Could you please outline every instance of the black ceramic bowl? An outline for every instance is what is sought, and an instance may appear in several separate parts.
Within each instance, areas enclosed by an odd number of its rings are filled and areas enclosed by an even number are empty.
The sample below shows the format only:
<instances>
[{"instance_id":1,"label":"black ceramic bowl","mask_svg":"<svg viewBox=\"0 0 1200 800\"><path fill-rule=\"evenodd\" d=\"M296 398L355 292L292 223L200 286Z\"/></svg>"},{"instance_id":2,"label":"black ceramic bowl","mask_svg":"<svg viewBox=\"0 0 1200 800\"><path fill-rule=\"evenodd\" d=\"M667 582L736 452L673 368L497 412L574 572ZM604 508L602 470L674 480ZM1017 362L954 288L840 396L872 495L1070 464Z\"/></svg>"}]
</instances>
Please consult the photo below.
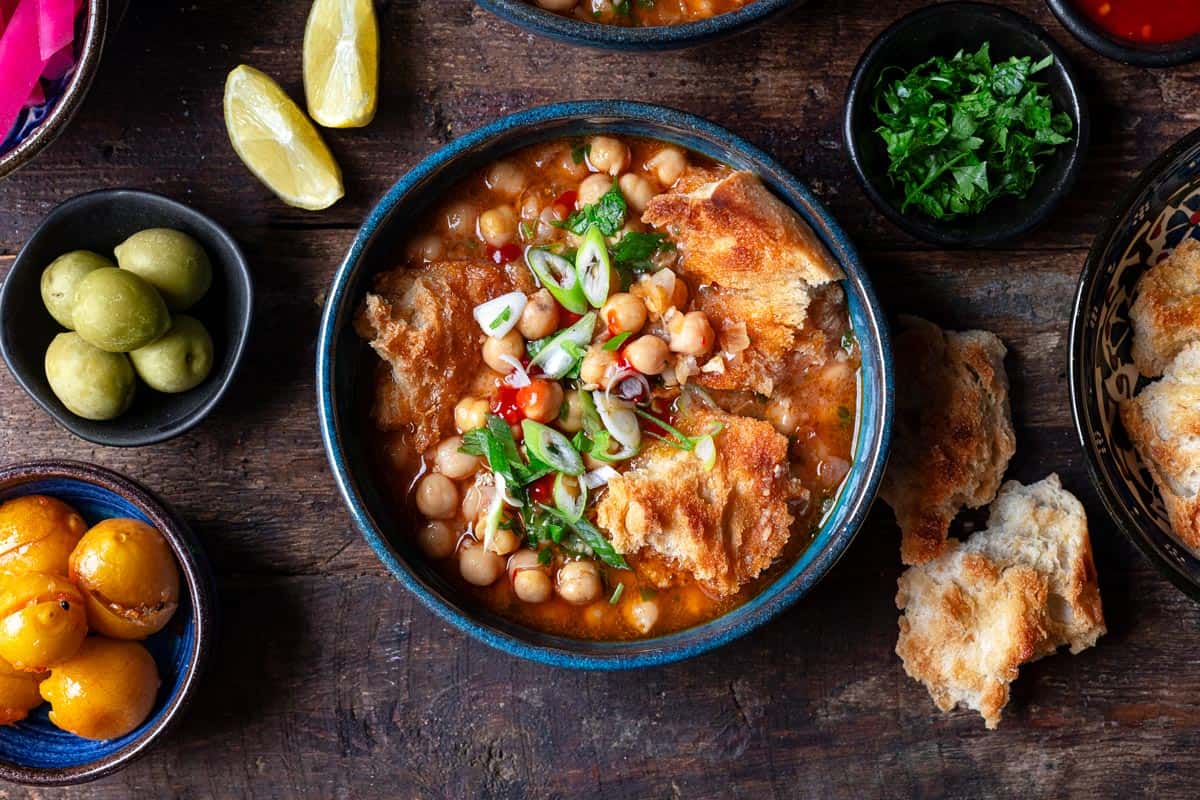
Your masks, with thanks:
<instances>
[{"instance_id":1,"label":"black ceramic bowl","mask_svg":"<svg viewBox=\"0 0 1200 800\"><path fill-rule=\"evenodd\" d=\"M800 4L801 0L756 0L740 9L701 20L676 25L637 27L624 26L585 21L543 9L530 0L476 0L477 4L501 18L531 32L565 44L624 51L655 51L693 47L730 36L760 24L788 8Z\"/></svg>"},{"instance_id":2,"label":"black ceramic bowl","mask_svg":"<svg viewBox=\"0 0 1200 800\"><path fill-rule=\"evenodd\" d=\"M1168 67L1200 60L1200 35L1165 43L1142 43L1117 37L1098 26L1071 0L1047 0L1047 5L1063 26L1088 47L1109 58L1136 66L1151 67ZM1177 0L1182 5L1195 0Z\"/></svg>"},{"instance_id":3,"label":"black ceramic bowl","mask_svg":"<svg viewBox=\"0 0 1200 800\"><path fill-rule=\"evenodd\" d=\"M219 225L205 215L166 197L142 191L120 189L98 191L74 197L54 209L35 231L16 258L0 292L0 351L15 378L37 403L67 430L93 443L111 446L141 446L163 441L191 429L215 407L230 385L243 353L250 330L253 294L248 266L236 242ZM72 414L53 393L45 376L44 355L52 339L63 330L43 307L40 294L40 278L45 267L61 254L82 248L112 257L113 248L135 232L154 227L175 228L195 237L206 250L213 264L213 285L203 299L187 313L205 324L214 341L214 364L210 376L196 388L179 394L160 394L139 381L132 407L119 417L108 421L90 421Z\"/></svg>"},{"instance_id":4,"label":"black ceramic bowl","mask_svg":"<svg viewBox=\"0 0 1200 800\"><path fill-rule=\"evenodd\" d=\"M843 120L843 132L851 162L863 187L874 204L890 220L912 236L940 246L985 246L1019 237L1043 222L1069 191L1082 164L1089 137L1089 121L1081 84L1071 69L1064 51L1043 29L1017 13L991 4L956 2L926 7L901 19L879 35L860 59L849 84ZM1052 54L1055 63L1038 75L1047 86L1056 110L1064 111L1072 118L1076 135L1047 159L1026 198L1001 197L978 216L939 222L914 209L901 213L902 194L887 177L888 157L884 144L875 131L879 123L874 111L875 90L884 69L892 68L910 69L936 55L951 56L960 50L973 52L987 41L993 60L1030 56L1036 61Z\"/></svg>"},{"instance_id":5,"label":"black ceramic bowl","mask_svg":"<svg viewBox=\"0 0 1200 800\"><path fill-rule=\"evenodd\" d=\"M1119 419L1119 402L1135 395L1148 383L1134 365L1131 353L1133 334L1129 315L1137 282L1148 267L1159 262L1187 237L1200 238L1200 133L1200 129L1186 136L1148 167L1125 197L1090 250L1080 281L1071 322L1069 371L1073 418L1094 484L1107 509L1125 535L1183 591L1200 601L1200 559L1173 535L1161 497Z\"/></svg>"},{"instance_id":6,"label":"black ceramic bowl","mask_svg":"<svg viewBox=\"0 0 1200 800\"><path fill-rule=\"evenodd\" d=\"M98 741L83 739L56 727L48 718L45 703L16 724L0 726L0 779L34 785L62 785L83 783L117 771L148 750L182 717L194 694L215 641L215 593L209 564L188 526L173 509L141 485L110 470L86 464L66 461L27 463L0 468L0 502L31 494L49 495L72 505L90 525L112 517L136 518L153 526L164 536L180 568L180 605L165 628L142 642L155 660L160 682L156 701L146 721L121 738Z\"/></svg>"}]
</instances>

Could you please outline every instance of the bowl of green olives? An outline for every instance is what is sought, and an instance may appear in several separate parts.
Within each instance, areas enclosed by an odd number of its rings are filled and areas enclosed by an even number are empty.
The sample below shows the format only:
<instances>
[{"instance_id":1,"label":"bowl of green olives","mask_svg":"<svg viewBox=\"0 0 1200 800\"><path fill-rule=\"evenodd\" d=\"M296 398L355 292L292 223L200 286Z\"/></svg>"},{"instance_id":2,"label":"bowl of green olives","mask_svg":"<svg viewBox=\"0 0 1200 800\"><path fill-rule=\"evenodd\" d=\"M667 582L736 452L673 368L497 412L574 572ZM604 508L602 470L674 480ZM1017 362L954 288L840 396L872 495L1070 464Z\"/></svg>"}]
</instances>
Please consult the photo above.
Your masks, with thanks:
<instances>
[{"instance_id":1,"label":"bowl of green olives","mask_svg":"<svg viewBox=\"0 0 1200 800\"><path fill-rule=\"evenodd\" d=\"M235 240L212 219L174 200L149 192L121 189L91 192L66 201L48 215L17 256L0 292L0 353L20 385L63 427L87 441L108 446L142 446L170 439L197 425L225 395L241 360L251 327L253 290L247 263Z\"/></svg>"}]
</instances>

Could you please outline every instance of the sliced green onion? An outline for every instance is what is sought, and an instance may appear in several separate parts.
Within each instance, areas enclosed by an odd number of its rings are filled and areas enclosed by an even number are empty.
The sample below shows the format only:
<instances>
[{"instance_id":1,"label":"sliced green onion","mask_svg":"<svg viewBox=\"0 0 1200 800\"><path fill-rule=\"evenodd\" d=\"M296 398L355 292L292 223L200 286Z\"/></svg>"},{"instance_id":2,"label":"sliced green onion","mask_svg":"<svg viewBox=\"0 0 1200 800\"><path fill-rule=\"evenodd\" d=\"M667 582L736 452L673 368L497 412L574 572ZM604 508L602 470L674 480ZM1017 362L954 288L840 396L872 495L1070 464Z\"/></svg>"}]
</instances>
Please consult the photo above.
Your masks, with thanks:
<instances>
[{"instance_id":1,"label":"sliced green onion","mask_svg":"<svg viewBox=\"0 0 1200 800\"><path fill-rule=\"evenodd\" d=\"M610 352L617 351L626 340L632 335L632 331L624 331L614 336L604 343L602 349Z\"/></svg>"},{"instance_id":2,"label":"sliced green onion","mask_svg":"<svg viewBox=\"0 0 1200 800\"><path fill-rule=\"evenodd\" d=\"M497 338L502 338L516 326L527 304L527 297L523 292L515 291L500 296L476 306L473 311L473 316L486 335Z\"/></svg>"},{"instance_id":3,"label":"sliced green onion","mask_svg":"<svg viewBox=\"0 0 1200 800\"><path fill-rule=\"evenodd\" d=\"M507 490L506 480L503 474L494 471L494 493L484 523L483 548L491 550L502 518Z\"/></svg>"},{"instance_id":4,"label":"sliced green onion","mask_svg":"<svg viewBox=\"0 0 1200 800\"><path fill-rule=\"evenodd\" d=\"M579 520L583 515L588 500L588 489L584 481L577 481L579 492L573 495L566 485L566 480L568 476L564 473L558 473L555 478L553 489L553 498L557 509L574 522Z\"/></svg>"},{"instance_id":5,"label":"sliced green onion","mask_svg":"<svg viewBox=\"0 0 1200 800\"><path fill-rule=\"evenodd\" d=\"M606 240L598 225L591 224L583 237L583 242L576 254L575 269L584 294L587 300L593 307L600 308L608 298L610 287L611 264L608 253Z\"/></svg>"},{"instance_id":6,"label":"sliced green onion","mask_svg":"<svg viewBox=\"0 0 1200 800\"><path fill-rule=\"evenodd\" d=\"M632 405L609 397L603 392L597 390L592 393L596 409L605 427L612 436L620 443L628 448L639 448L641 441L641 429Z\"/></svg>"},{"instance_id":7,"label":"sliced green onion","mask_svg":"<svg viewBox=\"0 0 1200 800\"><path fill-rule=\"evenodd\" d=\"M538 247L528 247L525 252L525 261L540 282L562 306L572 312L582 314L588 310L588 302L575 267L565 258Z\"/></svg>"},{"instance_id":8,"label":"sliced green onion","mask_svg":"<svg viewBox=\"0 0 1200 800\"><path fill-rule=\"evenodd\" d=\"M596 312L589 312L570 327L554 335L537 353L530 362L530 367L540 367L545 376L556 381L567 374L582 356L583 350L591 341L597 318Z\"/></svg>"},{"instance_id":9,"label":"sliced green onion","mask_svg":"<svg viewBox=\"0 0 1200 800\"><path fill-rule=\"evenodd\" d=\"M626 585L622 582L616 588L613 592L609 600L609 605L616 605L623 594Z\"/></svg>"},{"instance_id":10,"label":"sliced green onion","mask_svg":"<svg viewBox=\"0 0 1200 800\"><path fill-rule=\"evenodd\" d=\"M714 438L710 435L706 435L697 440L693 451L697 458L701 460L704 471L711 471L715 465L717 453Z\"/></svg>"},{"instance_id":11,"label":"sliced green onion","mask_svg":"<svg viewBox=\"0 0 1200 800\"><path fill-rule=\"evenodd\" d=\"M558 520L569 529L605 564L612 567L622 569L631 569L623 556L616 551L611 542L599 529L585 518L573 521L568 519L560 512L554 508L539 504L539 508Z\"/></svg>"},{"instance_id":12,"label":"sliced green onion","mask_svg":"<svg viewBox=\"0 0 1200 800\"><path fill-rule=\"evenodd\" d=\"M576 477L584 472L584 463L582 458L572 445L569 439L561 433L545 425L530 419L521 421L525 444L530 454L534 457L558 471Z\"/></svg>"}]
</instances>

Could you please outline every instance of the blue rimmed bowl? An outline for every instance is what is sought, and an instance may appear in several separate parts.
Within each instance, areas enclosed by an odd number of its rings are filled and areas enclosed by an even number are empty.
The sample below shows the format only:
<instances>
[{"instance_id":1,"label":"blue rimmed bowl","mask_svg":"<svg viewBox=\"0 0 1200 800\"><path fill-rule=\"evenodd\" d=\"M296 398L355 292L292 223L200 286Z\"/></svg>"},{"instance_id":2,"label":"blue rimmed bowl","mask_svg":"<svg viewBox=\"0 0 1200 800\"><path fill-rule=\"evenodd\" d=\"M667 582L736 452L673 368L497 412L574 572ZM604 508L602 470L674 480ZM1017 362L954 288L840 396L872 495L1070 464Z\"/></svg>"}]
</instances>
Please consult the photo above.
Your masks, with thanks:
<instances>
[{"instance_id":1,"label":"blue rimmed bowl","mask_svg":"<svg viewBox=\"0 0 1200 800\"><path fill-rule=\"evenodd\" d=\"M357 526L388 569L434 613L463 631L507 653L556 666L599 669L631 668L673 662L708 651L758 627L803 596L831 569L856 535L874 498L886 462L894 403L890 346L879 305L852 244L811 192L765 153L726 130L693 115L653 105L622 101L587 101L544 106L508 116L448 144L405 175L372 209L332 282L321 323L317 356L317 391L322 434L334 477ZM609 131L672 142L739 169L752 170L811 225L843 268L850 318L862 351L859 424L855 439L853 465L813 544L783 574L743 605L708 623L677 633L639 641L613 642L584 641L534 631L465 603L418 552L404 522L395 515L371 472L366 445L365 403L374 356L352 328L352 318L377 272L393 267L409 224L440 200L459 179L515 150L542 141Z\"/></svg>"},{"instance_id":2,"label":"blue rimmed bowl","mask_svg":"<svg viewBox=\"0 0 1200 800\"><path fill-rule=\"evenodd\" d=\"M1107 222L1088 255L1078 286L1071 322L1069 366L1072 410L1077 434L1086 455L1090 476L1106 508L1122 532L1180 589L1200 602L1200 558L1174 537L1160 493L1119 418L1120 403L1136 394L1150 382L1141 376L1132 358L1133 332L1130 313L1138 281L1147 269L1167 257L1186 237L1200 238L1200 132L1198 128L1171 147L1143 172Z\"/></svg>"},{"instance_id":3,"label":"blue rimmed bowl","mask_svg":"<svg viewBox=\"0 0 1200 800\"><path fill-rule=\"evenodd\" d=\"M546 10L527 0L475 0L478 5L501 18L530 32L566 44L613 50L636 51L649 51L687 48L707 43L736 34L761 23L792 6L799 4L803 0L757 0L740 9L693 22L663 26L633 27L583 21Z\"/></svg>"},{"instance_id":4,"label":"blue rimmed bowl","mask_svg":"<svg viewBox=\"0 0 1200 800\"><path fill-rule=\"evenodd\" d=\"M126 517L142 520L162 532L178 562L181 579L180 606L165 628L143 642L156 661L161 683L154 708L146 721L131 733L118 739L98 741L84 739L59 729L48 720L46 703L14 725L0 726L0 779L32 785L65 785L87 782L121 769L152 746L185 712L212 647L214 621L212 576L206 558L185 522L166 504L141 485L110 470L77 462L45 461L0 468L0 502L30 494L43 494L62 500L78 510L90 527L105 518Z\"/></svg>"},{"instance_id":5,"label":"blue rimmed bowl","mask_svg":"<svg viewBox=\"0 0 1200 800\"><path fill-rule=\"evenodd\" d=\"M82 104L98 70L104 47L111 32L125 12L128 0L84 0L77 19L75 45L76 65L58 80L44 84L45 102L24 111L11 131L0 131L0 180L29 162L63 132Z\"/></svg>"}]
</instances>

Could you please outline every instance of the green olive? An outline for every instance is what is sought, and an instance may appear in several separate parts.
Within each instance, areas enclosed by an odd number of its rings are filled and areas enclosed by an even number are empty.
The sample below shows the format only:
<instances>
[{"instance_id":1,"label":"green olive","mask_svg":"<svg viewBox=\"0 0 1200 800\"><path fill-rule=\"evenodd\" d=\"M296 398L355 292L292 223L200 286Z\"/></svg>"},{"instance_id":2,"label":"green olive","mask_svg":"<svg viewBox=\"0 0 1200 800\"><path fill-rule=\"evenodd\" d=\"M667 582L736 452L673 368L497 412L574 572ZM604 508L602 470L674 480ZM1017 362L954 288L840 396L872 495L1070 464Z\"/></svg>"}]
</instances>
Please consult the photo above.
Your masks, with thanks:
<instances>
[{"instance_id":1,"label":"green olive","mask_svg":"<svg viewBox=\"0 0 1200 800\"><path fill-rule=\"evenodd\" d=\"M174 311L185 310L197 302L209 289L212 279L212 268L208 255L199 243L189 235L173 229L158 228L140 231L114 249L119 267L136 273L155 287L166 301L169 308Z\"/></svg>"},{"instance_id":2,"label":"green olive","mask_svg":"<svg viewBox=\"0 0 1200 800\"><path fill-rule=\"evenodd\" d=\"M54 260L44 271L41 278L41 295L45 306L54 319L67 329L74 329L72 312L77 287L84 277L96 269L116 267L112 261L94 252L80 250L67 253Z\"/></svg>"},{"instance_id":3,"label":"green olive","mask_svg":"<svg viewBox=\"0 0 1200 800\"><path fill-rule=\"evenodd\" d=\"M136 381L132 365L124 354L107 352L89 344L77 333L61 333L51 343L45 355L46 376L53 392L71 412L86 419L97 420L113 419L127 410L133 399Z\"/></svg>"},{"instance_id":4,"label":"green olive","mask_svg":"<svg viewBox=\"0 0 1200 800\"><path fill-rule=\"evenodd\" d=\"M126 352L145 346L165 333L170 326L170 317L165 303L153 286L135 273L116 268L102 268L87 274L77 287L73 315L76 331L90 344L108 352Z\"/></svg>"},{"instance_id":5,"label":"green olive","mask_svg":"<svg viewBox=\"0 0 1200 800\"><path fill-rule=\"evenodd\" d=\"M184 392L198 385L208 376L213 364L213 345L211 337L203 325L194 318L184 315L178 315L174 319L168 332L152 343L129 354L138 376L152 388L167 393Z\"/></svg>"}]
</instances>

